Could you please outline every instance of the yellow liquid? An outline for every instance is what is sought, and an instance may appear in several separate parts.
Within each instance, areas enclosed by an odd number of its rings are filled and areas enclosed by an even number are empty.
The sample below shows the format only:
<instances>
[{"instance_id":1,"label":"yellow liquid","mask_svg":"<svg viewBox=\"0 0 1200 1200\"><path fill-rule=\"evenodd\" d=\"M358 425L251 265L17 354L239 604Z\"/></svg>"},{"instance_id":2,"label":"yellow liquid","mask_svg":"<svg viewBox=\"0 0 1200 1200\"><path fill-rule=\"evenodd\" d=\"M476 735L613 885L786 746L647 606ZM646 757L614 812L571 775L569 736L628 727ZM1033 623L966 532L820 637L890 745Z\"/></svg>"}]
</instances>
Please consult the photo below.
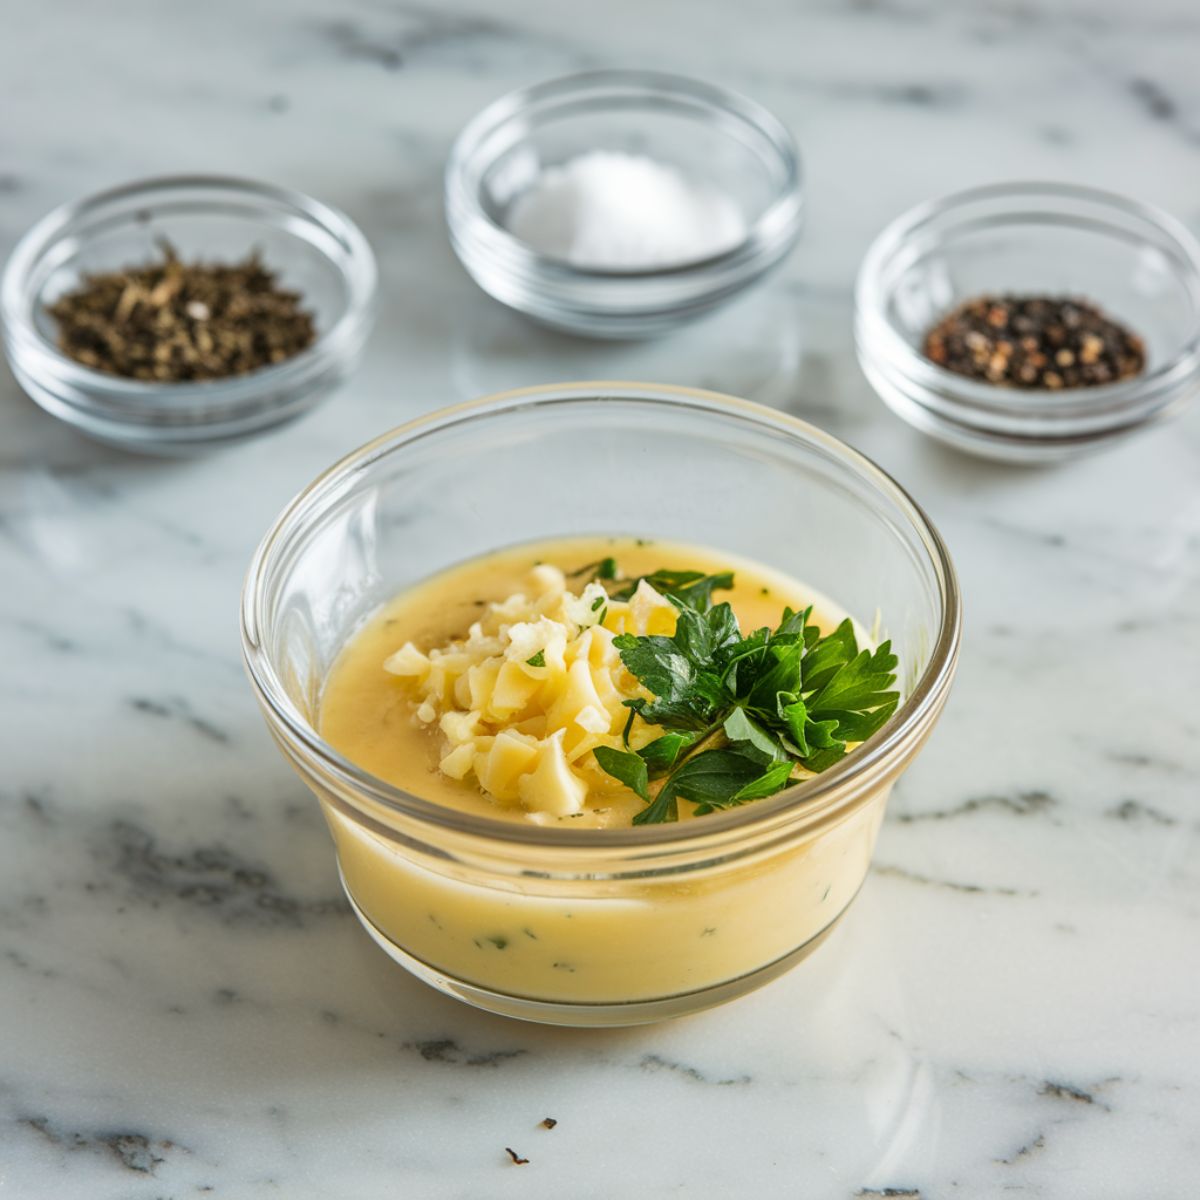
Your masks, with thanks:
<instances>
[{"instance_id":1,"label":"yellow liquid","mask_svg":"<svg viewBox=\"0 0 1200 1200\"><path fill-rule=\"evenodd\" d=\"M886 789L839 825L759 860L646 879L549 880L526 875L488 876L444 858L422 855L379 834L332 804L324 805L348 887L358 906L381 932L418 961L461 980L500 992L554 1002L610 1003L672 996L725 982L766 966L814 938L845 908L865 876L886 795ZM441 733L414 720L414 702L405 682L383 670L383 661L407 640L424 649L462 635L487 602L500 602L516 591L534 563L549 562L568 571L611 555L627 577L666 568L735 572L735 587L715 597L732 603L743 631L778 623L783 608L814 605L814 620L827 632L844 616L820 594L768 568L695 547L621 539L591 538L520 546L462 564L394 597L351 638L334 664L323 690L318 720L321 736L349 759L375 776L427 800L492 819L526 822L523 809L496 804L473 783L453 781L438 772ZM628 826L643 802L615 781L611 792L590 795L583 815L557 819L572 829Z\"/></svg>"},{"instance_id":2,"label":"yellow liquid","mask_svg":"<svg viewBox=\"0 0 1200 1200\"><path fill-rule=\"evenodd\" d=\"M634 577L660 568L700 570L708 574L734 569L734 587L713 597L732 604L743 632L777 624L786 605L796 609L815 603L810 589L757 565L698 548L613 538L540 543L508 549L455 567L393 598L352 638L337 659L323 689L319 727L322 738L356 764L381 779L422 798L479 815L520 822L528 817L522 808L497 804L474 784L448 778L437 769L444 742L436 725L426 726L413 719L415 705L406 681L386 672L381 664L405 641L424 649L463 635L488 602L498 602L521 590L531 567L545 561L568 572L611 555L617 559L623 576ZM583 814L553 819L573 827L627 827L644 803L614 779L611 788L591 795ZM820 597L812 619L826 632L842 618ZM691 805L681 803L681 817L689 817Z\"/></svg>"}]
</instances>

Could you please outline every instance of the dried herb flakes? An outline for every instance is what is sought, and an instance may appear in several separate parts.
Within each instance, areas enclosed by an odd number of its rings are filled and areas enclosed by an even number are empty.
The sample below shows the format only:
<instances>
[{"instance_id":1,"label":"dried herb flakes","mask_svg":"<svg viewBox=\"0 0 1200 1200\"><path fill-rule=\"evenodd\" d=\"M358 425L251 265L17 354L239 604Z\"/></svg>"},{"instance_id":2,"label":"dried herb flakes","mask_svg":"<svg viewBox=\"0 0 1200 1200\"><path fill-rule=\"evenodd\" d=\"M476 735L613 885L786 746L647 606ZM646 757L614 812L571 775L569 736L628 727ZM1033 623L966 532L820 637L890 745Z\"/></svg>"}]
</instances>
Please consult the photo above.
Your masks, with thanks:
<instances>
[{"instance_id":1,"label":"dried herb flakes","mask_svg":"<svg viewBox=\"0 0 1200 1200\"><path fill-rule=\"evenodd\" d=\"M75 361L104 373L142 381L169 383L222 379L242 375L288 360L309 347L317 337L313 317L303 306L302 294L279 286L276 273L265 266L257 250L238 263L182 261L170 243L162 241L162 261L84 276L81 286L61 296L48 310L59 327L59 348Z\"/></svg>"}]
</instances>

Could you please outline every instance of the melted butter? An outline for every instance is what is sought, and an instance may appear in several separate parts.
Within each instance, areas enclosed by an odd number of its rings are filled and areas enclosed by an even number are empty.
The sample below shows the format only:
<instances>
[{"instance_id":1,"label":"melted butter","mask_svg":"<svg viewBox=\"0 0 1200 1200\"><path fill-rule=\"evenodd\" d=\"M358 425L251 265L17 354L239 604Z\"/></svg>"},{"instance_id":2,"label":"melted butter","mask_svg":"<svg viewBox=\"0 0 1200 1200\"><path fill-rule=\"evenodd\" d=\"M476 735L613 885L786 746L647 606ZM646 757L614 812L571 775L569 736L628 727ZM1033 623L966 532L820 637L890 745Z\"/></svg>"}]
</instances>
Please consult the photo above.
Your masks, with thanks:
<instances>
[{"instance_id":1,"label":"melted butter","mask_svg":"<svg viewBox=\"0 0 1200 1200\"><path fill-rule=\"evenodd\" d=\"M412 691L404 681L384 670L382 663L408 640L424 650L461 637L489 603L499 602L522 589L530 568L542 561L561 567L569 577L585 565L611 556L617 560L622 575L632 577L663 568L713 573L734 570L734 588L716 593L714 599L731 603L743 632L779 623L783 609L814 605L813 620L827 633L843 616L813 589L759 564L701 547L629 538L584 538L525 544L462 563L392 598L351 637L334 664L324 688L318 717L321 737L351 761L380 779L424 799L481 816L589 828L625 827L644 804L615 780L610 790L592 789L583 812L569 817L551 817L496 803L471 780L460 782L443 775L437 766L445 745L440 730L417 722ZM689 817L691 805L680 803L681 818ZM588 575L580 575L574 586L580 591Z\"/></svg>"}]
</instances>

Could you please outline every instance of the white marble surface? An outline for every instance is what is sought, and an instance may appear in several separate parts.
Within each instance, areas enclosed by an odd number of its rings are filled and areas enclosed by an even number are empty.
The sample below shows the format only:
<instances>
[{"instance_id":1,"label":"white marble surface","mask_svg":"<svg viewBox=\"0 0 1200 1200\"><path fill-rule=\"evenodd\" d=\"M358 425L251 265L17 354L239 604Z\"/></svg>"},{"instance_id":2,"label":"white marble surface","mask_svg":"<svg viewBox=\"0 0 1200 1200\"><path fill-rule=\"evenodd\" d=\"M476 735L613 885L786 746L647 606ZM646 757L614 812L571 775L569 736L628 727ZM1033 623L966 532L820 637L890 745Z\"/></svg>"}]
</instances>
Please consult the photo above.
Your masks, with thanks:
<instances>
[{"instance_id":1,"label":"white marble surface","mask_svg":"<svg viewBox=\"0 0 1200 1200\"><path fill-rule=\"evenodd\" d=\"M933 193L1009 176L1052 176L1129 190L1200 228L1200 19L1193 0L1082 4L1047 0L552 4L219 1L193 5L45 0L8 16L0 52L0 251L57 202L130 177L179 169L242 172L300 187L343 207L363 224L382 261L381 321L360 378L320 412L279 434L197 463L141 462L87 443L31 406L4 372L0 392L0 1196L98 1200L218 1197L600 1198L650 1196L1166 1198L1197 1194L1200 1158L1200 411L1100 457L1044 472L996 468L938 451L893 418L869 392L849 353L850 281L869 237L904 206ZM345 913L318 811L269 744L238 666L235 599L252 546L289 494L338 454L400 419L485 390L595 374L705 384L780 404L842 435L893 471L933 513L960 564L968 618L959 682L937 736L896 794L866 891L835 940L793 975L730 1007L665 1027L609 1033L540 1030L475 1013L425 989L383 958ZM453 132L480 106L507 88L579 67L655 64L731 83L773 107L798 134L811 177L810 225L796 254L766 289L703 326L651 345L597 347L538 332L478 294L445 245L439 170Z\"/></svg>"}]
</instances>

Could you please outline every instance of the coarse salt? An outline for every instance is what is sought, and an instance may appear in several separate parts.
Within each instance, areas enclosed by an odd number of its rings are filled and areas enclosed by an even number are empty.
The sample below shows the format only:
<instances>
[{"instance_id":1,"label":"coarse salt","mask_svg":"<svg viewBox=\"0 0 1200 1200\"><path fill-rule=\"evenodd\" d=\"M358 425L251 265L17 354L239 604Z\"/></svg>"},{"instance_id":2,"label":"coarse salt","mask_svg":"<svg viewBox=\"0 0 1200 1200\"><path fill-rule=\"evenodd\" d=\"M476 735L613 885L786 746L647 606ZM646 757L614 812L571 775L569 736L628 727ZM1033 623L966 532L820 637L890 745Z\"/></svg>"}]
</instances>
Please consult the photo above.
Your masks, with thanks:
<instances>
[{"instance_id":1,"label":"coarse salt","mask_svg":"<svg viewBox=\"0 0 1200 1200\"><path fill-rule=\"evenodd\" d=\"M513 203L507 223L510 232L537 251L584 269L634 270L670 267L704 259L731 249L744 239L747 225L738 206L730 196L711 186L695 182L673 167L645 156L594 150L544 170Z\"/></svg>"}]
</instances>

